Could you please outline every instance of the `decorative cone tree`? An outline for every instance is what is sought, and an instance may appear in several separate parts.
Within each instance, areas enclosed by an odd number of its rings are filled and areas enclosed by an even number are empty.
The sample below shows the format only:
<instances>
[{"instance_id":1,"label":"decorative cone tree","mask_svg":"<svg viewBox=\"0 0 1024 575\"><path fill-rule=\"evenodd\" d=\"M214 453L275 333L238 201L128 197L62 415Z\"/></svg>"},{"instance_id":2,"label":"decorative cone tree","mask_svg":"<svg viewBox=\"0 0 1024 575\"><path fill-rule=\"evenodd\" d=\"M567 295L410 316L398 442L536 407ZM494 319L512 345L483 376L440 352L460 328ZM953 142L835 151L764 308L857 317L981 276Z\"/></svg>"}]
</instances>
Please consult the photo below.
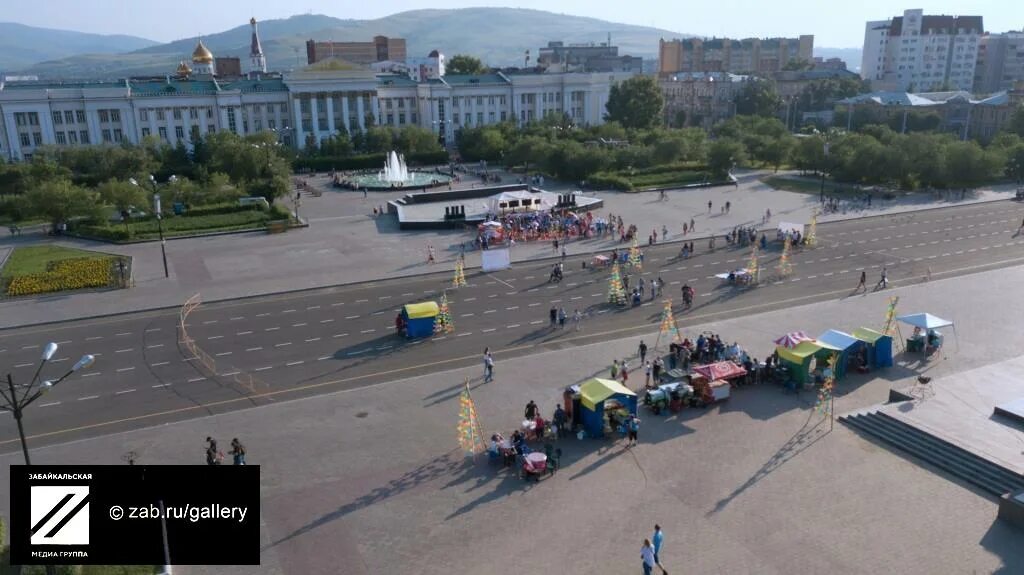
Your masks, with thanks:
<instances>
[{"instance_id":1,"label":"decorative cone tree","mask_svg":"<svg viewBox=\"0 0 1024 575\"><path fill-rule=\"evenodd\" d=\"M636 232L634 232L634 236L632 241L632 245L630 249L629 257L628 264L637 270L642 270L642 256L638 240L636 236Z\"/></svg>"},{"instance_id":2,"label":"decorative cone tree","mask_svg":"<svg viewBox=\"0 0 1024 575\"><path fill-rule=\"evenodd\" d=\"M806 244L810 247L815 247L817 243L816 229L818 213L817 209L815 209L812 214L812 217L809 226L808 232L806 238Z\"/></svg>"},{"instance_id":3,"label":"decorative cone tree","mask_svg":"<svg viewBox=\"0 0 1024 575\"><path fill-rule=\"evenodd\" d=\"M456 260L453 282L453 287L456 288L462 287L467 285L464 272L464 257L460 255Z\"/></svg>"},{"instance_id":4,"label":"decorative cone tree","mask_svg":"<svg viewBox=\"0 0 1024 575\"><path fill-rule=\"evenodd\" d=\"M460 446L468 457L482 453L486 447L481 425L475 408L475 404L470 394L469 383L467 378L460 396L460 407L459 420L457 426L457 433Z\"/></svg>"},{"instance_id":5,"label":"decorative cone tree","mask_svg":"<svg viewBox=\"0 0 1024 575\"><path fill-rule=\"evenodd\" d=\"M788 233L784 240L783 251L778 261L777 270L778 277L786 277L792 273L791 253L792 249L792 243Z\"/></svg>"},{"instance_id":6,"label":"decorative cone tree","mask_svg":"<svg viewBox=\"0 0 1024 575\"><path fill-rule=\"evenodd\" d=\"M435 325L434 334L448 334L454 332L454 327L449 304L446 293L443 293L441 298L438 315L435 321Z\"/></svg>"},{"instance_id":7,"label":"decorative cone tree","mask_svg":"<svg viewBox=\"0 0 1024 575\"><path fill-rule=\"evenodd\" d=\"M609 284L608 302L618 305L626 305L627 301L625 290L622 282L620 268L618 262L614 262L612 268Z\"/></svg>"},{"instance_id":8,"label":"decorative cone tree","mask_svg":"<svg viewBox=\"0 0 1024 575\"><path fill-rule=\"evenodd\" d=\"M659 348L661 337L667 334L669 343L675 342L681 344L682 342L682 337L672 310L672 303L671 299L665 299L663 303L663 308L658 338L655 345L655 349Z\"/></svg>"},{"instance_id":9,"label":"decorative cone tree","mask_svg":"<svg viewBox=\"0 0 1024 575\"><path fill-rule=\"evenodd\" d=\"M749 274L751 284L755 284L758 283L759 277L759 254L758 247L755 242L753 246L750 259L747 266L747 270Z\"/></svg>"}]
</instances>

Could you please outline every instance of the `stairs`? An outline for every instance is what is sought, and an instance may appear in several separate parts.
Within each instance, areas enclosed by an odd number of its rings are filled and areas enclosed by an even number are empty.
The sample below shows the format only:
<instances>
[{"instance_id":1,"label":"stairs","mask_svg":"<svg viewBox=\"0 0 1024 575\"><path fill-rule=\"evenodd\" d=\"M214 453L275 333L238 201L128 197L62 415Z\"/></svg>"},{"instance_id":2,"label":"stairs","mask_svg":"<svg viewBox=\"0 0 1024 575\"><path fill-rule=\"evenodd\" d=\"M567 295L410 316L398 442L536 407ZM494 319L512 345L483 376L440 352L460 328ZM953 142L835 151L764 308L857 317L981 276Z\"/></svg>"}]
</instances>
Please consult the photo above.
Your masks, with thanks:
<instances>
[{"instance_id":1,"label":"stairs","mask_svg":"<svg viewBox=\"0 0 1024 575\"><path fill-rule=\"evenodd\" d=\"M1006 493L1024 489L1024 477L1003 467L878 411L866 410L840 416L839 421L859 432L880 440L936 467L998 498Z\"/></svg>"}]
</instances>

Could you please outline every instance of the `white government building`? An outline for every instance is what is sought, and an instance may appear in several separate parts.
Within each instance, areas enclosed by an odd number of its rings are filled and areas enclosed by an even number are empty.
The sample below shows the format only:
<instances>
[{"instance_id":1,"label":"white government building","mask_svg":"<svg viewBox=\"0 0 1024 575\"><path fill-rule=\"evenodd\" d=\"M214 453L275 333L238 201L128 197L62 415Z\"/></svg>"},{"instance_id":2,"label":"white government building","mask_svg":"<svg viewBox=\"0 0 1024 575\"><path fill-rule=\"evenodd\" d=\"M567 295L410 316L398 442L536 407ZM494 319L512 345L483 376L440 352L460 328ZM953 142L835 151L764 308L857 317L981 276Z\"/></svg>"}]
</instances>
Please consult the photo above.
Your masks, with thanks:
<instances>
[{"instance_id":1,"label":"white government building","mask_svg":"<svg viewBox=\"0 0 1024 575\"><path fill-rule=\"evenodd\" d=\"M307 71L268 75L253 19L253 45L247 76L227 79L213 76L215 58L200 40L192 56L192 67L182 62L173 76L112 82L76 83L0 82L0 157L12 161L28 160L39 146L67 146L140 142L149 135L174 145L190 146L195 137L227 129L243 136L271 130L282 144L303 148L313 139L322 140L343 129L351 133L373 124L391 126L418 125L431 130L451 145L456 130L512 120L522 124L553 114L566 114L578 125L601 124L611 86L633 75L628 73L585 73L545 74L495 73L476 76L450 75L414 80L402 75L377 73L371 70Z\"/></svg>"}]
</instances>

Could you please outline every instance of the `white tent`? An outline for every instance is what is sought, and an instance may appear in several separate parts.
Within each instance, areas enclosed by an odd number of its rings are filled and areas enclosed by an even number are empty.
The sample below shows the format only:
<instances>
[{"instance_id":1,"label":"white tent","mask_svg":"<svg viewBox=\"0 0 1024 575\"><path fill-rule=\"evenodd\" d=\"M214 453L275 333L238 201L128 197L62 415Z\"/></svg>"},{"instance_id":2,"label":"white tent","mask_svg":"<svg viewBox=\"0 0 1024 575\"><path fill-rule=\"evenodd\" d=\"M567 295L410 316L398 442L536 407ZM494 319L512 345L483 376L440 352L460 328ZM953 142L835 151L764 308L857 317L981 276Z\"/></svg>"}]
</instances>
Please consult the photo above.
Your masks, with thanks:
<instances>
[{"instance_id":1,"label":"white tent","mask_svg":"<svg viewBox=\"0 0 1024 575\"><path fill-rule=\"evenodd\" d=\"M804 225L796 223L788 222L779 222L777 229L783 233L792 233L797 232L803 235L804 231Z\"/></svg>"},{"instance_id":2,"label":"white tent","mask_svg":"<svg viewBox=\"0 0 1024 575\"><path fill-rule=\"evenodd\" d=\"M925 330L929 330L938 329L946 327L952 327L955 340L958 350L959 344L954 322L950 320L943 319L928 313L915 313L896 317L897 320L912 326Z\"/></svg>"}]
</instances>

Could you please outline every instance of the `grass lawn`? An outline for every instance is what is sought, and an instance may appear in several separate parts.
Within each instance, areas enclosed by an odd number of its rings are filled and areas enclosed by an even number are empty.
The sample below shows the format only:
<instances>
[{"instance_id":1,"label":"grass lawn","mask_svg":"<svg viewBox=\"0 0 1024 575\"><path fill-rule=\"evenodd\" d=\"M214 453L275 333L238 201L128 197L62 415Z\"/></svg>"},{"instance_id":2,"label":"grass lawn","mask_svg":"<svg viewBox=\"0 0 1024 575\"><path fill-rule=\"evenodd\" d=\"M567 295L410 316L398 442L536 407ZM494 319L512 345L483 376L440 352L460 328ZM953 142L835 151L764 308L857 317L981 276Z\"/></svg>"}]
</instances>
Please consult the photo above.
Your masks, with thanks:
<instances>
[{"instance_id":1,"label":"grass lawn","mask_svg":"<svg viewBox=\"0 0 1024 575\"><path fill-rule=\"evenodd\" d=\"M122 257L98 252L49 245L37 246L15 247L0 272L0 293L8 295L25 295L95 287L103 287L115 285L118 280L113 272L115 263Z\"/></svg>"}]
</instances>

